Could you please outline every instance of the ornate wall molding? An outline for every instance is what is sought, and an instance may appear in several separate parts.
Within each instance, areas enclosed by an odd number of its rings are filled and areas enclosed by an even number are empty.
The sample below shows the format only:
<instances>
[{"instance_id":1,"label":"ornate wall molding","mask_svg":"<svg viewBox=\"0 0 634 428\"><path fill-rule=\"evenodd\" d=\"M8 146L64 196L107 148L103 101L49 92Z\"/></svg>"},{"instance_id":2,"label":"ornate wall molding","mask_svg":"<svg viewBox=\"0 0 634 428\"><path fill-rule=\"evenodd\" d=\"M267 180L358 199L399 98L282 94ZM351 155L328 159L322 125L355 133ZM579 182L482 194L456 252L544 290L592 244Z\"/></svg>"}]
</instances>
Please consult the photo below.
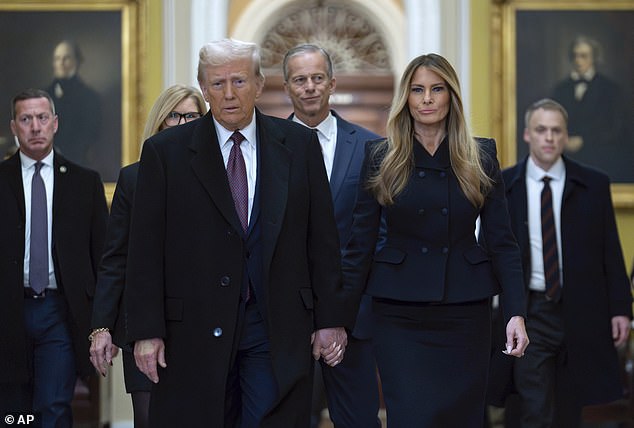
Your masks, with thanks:
<instances>
[{"instance_id":1,"label":"ornate wall molding","mask_svg":"<svg viewBox=\"0 0 634 428\"><path fill-rule=\"evenodd\" d=\"M287 50L300 43L314 43L323 47L330 53L337 73L391 74L392 68L390 55L381 34L369 20L364 17L362 13L349 5L337 4L323 4L324 2L316 1L307 7L305 3L297 3L288 7L282 17L269 28L261 43L264 68L279 73L284 54Z\"/></svg>"}]
</instances>

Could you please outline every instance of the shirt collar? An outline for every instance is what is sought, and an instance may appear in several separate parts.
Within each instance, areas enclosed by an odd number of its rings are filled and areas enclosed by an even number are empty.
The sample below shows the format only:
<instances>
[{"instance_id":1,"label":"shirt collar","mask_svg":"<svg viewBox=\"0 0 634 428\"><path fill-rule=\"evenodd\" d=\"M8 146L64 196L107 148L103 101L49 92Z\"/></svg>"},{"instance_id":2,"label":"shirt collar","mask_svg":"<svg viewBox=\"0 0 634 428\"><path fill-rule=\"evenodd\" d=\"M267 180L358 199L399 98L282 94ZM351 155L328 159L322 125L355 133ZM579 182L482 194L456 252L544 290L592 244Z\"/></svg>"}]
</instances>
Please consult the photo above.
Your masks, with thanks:
<instances>
[{"instance_id":1,"label":"shirt collar","mask_svg":"<svg viewBox=\"0 0 634 428\"><path fill-rule=\"evenodd\" d=\"M21 151L19 151L20 161L21 159L21 164L23 168L27 169L33 166L37 161L29 157ZM48 166L53 167L53 162L54 150L50 150L52 151L44 158L41 161L43 164Z\"/></svg>"},{"instance_id":2,"label":"shirt collar","mask_svg":"<svg viewBox=\"0 0 634 428\"><path fill-rule=\"evenodd\" d=\"M251 121L247 126L243 128L238 130L245 138L246 141L250 146L255 147L256 141L256 116L255 111ZM218 123L216 119L212 117L217 134L219 143L222 148L229 144L233 144L229 139L234 131L232 130L228 130Z\"/></svg>"},{"instance_id":3,"label":"shirt collar","mask_svg":"<svg viewBox=\"0 0 634 428\"><path fill-rule=\"evenodd\" d=\"M549 176L552 180L556 181L563 180L565 175L565 165L561 157L554 163L548 171L545 171L537 165L529 155L527 163L526 175L532 179L536 181L541 181L544 176Z\"/></svg>"},{"instance_id":4,"label":"shirt collar","mask_svg":"<svg viewBox=\"0 0 634 428\"><path fill-rule=\"evenodd\" d=\"M592 66L588 71L582 74L577 72L573 70L571 73L571 78L575 81L581 80L584 81L591 81L594 77L596 73L595 69Z\"/></svg>"},{"instance_id":5,"label":"shirt collar","mask_svg":"<svg viewBox=\"0 0 634 428\"><path fill-rule=\"evenodd\" d=\"M312 129L315 129L325 137L329 139L332 134L333 130L336 126L336 119L329 110L327 117L315 127L311 127L306 124L297 117L297 115L293 115L293 121L301 124Z\"/></svg>"}]
</instances>

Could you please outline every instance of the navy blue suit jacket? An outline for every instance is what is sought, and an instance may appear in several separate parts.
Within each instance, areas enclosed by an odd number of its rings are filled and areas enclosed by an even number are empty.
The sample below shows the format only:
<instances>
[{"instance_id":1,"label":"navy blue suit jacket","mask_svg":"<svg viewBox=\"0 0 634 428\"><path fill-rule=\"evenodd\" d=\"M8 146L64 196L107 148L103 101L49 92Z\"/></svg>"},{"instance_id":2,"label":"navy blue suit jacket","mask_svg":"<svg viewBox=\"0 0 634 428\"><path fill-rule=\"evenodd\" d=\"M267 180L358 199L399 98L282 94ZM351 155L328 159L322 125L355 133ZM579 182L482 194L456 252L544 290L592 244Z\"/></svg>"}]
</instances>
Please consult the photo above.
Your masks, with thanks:
<instances>
[{"instance_id":1,"label":"navy blue suit jacket","mask_svg":"<svg viewBox=\"0 0 634 428\"><path fill-rule=\"evenodd\" d=\"M335 111L330 110L337 122L337 139L333 164L330 181L330 188L333 200L336 224L338 229L342 254L350 235L355 201L360 178L366 142L378 138L378 135L358 125L349 122L340 117ZM366 295L362 299L353 332L353 336L360 339L368 339L371 334L371 298Z\"/></svg>"}]
</instances>

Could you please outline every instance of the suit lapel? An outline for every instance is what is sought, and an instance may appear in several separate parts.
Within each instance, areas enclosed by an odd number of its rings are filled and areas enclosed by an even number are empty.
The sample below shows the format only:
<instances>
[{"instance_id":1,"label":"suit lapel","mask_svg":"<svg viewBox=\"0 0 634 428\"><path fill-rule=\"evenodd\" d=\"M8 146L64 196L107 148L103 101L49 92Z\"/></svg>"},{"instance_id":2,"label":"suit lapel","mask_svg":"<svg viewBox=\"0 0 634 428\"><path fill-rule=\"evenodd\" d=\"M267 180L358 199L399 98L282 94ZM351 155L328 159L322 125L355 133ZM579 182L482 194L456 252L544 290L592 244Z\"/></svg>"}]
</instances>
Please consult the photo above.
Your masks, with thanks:
<instances>
[{"instance_id":1,"label":"suit lapel","mask_svg":"<svg viewBox=\"0 0 634 428\"><path fill-rule=\"evenodd\" d=\"M337 119L337 138L333 163L330 181L330 185L333 201L336 199L345 178L357 144L359 143L354 136L355 130L351 127L349 123L345 121L333 112L332 113Z\"/></svg>"},{"instance_id":2,"label":"suit lapel","mask_svg":"<svg viewBox=\"0 0 634 428\"><path fill-rule=\"evenodd\" d=\"M56 152L53 158L53 172L54 176L53 193L53 203L52 207L53 213L53 228L55 228L57 222L54 220L63 218L63 216L59 214L64 204L68 190L68 184L69 174L72 173L71 168L66 159L64 158Z\"/></svg>"},{"instance_id":3,"label":"suit lapel","mask_svg":"<svg viewBox=\"0 0 634 428\"><path fill-rule=\"evenodd\" d=\"M22 178L21 162L20 159L19 152L16 152L11 158L6 161L11 170L8 177L9 186L16 199L20 212L22 218L25 219L25 205L24 192Z\"/></svg>"},{"instance_id":4,"label":"suit lapel","mask_svg":"<svg viewBox=\"0 0 634 428\"><path fill-rule=\"evenodd\" d=\"M236 212L228 181L225 167L216 132L210 112L205 117L199 121L200 125L193 131L193 140L189 147L194 153L191 162L191 166L195 175L209 195L212 201L217 207L221 213L237 232L243 233L242 227Z\"/></svg>"},{"instance_id":5,"label":"suit lapel","mask_svg":"<svg viewBox=\"0 0 634 428\"><path fill-rule=\"evenodd\" d=\"M508 186L507 193L509 209L512 209L516 213L513 217L517 219L517 234L516 238L522 254L530 254L530 250L528 228L528 208L526 184L526 173L527 157L522 163L518 164L514 176Z\"/></svg>"},{"instance_id":6,"label":"suit lapel","mask_svg":"<svg viewBox=\"0 0 634 428\"><path fill-rule=\"evenodd\" d=\"M574 192L579 186L584 187L585 183L583 177L577 164L571 161L567 157L563 156L566 172L566 176L563 195L562 200L562 211L565 206L565 202Z\"/></svg>"},{"instance_id":7,"label":"suit lapel","mask_svg":"<svg viewBox=\"0 0 634 428\"><path fill-rule=\"evenodd\" d=\"M285 137L269 119L257 111L258 142L260 151L258 170L258 186L262 232L263 260L264 278L268 278L268 271L281 228L288 201L287 199L290 173L290 154L284 143Z\"/></svg>"}]
</instances>

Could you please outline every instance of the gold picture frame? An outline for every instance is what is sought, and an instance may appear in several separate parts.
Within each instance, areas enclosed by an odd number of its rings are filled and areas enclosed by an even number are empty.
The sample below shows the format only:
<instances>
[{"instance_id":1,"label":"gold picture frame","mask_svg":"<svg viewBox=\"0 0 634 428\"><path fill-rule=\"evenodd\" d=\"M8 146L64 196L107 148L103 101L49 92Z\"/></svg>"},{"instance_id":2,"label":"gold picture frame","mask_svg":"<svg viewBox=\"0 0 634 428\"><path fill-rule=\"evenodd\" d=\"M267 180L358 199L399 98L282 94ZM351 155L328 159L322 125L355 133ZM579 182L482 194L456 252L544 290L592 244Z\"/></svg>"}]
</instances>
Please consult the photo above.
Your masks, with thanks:
<instances>
[{"instance_id":1,"label":"gold picture frame","mask_svg":"<svg viewBox=\"0 0 634 428\"><path fill-rule=\"evenodd\" d=\"M572 41L578 36L588 37L599 42L603 52L603 64L597 66L597 74L602 73L617 84L624 95L622 105L626 111L624 134L629 137L616 140L620 143L605 150L603 145L587 146L590 160L582 159L581 152L568 154L572 159L579 155L581 161L604 170L613 178L612 193L614 203L617 208L634 208L634 126L631 122L634 96L634 58L631 54L632 39L631 24L634 20L634 0L598 0L594 1L556 0L497 0L493 8L493 72L500 79L494 79L493 100L494 134L502 136L500 159L504 166L512 165L525 155L526 150L521 135L523 128L522 112L533 102L542 97L556 98L558 82L563 82L569 74L570 61L569 54ZM573 124L573 113L568 107L570 116L569 129ZM595 104L595 111L598 115L604 108ZM601 156L596 155L597 150L601 152Z\"/></svg>"},{"instance_id":2,"label":"gold picture frame","mask_svg":"<svg viewBox=\"0 0 634 428\"><path fill-rule=\"evenodd\" d=\"M69 154L70 149L64 154L70 159L98 171L104 180L107 196L110 201L120 167L137 160L139 151L142 84L140 78L143 65L144 31L146 0L94 0L90 1L26 0L4 0L0 5L0 39L4 40L0 52L0 60L4 65L3 78L0 84L0 92L9 98L0 102L0 117L9 118L10 97L28 87L36 87L54 92L64 98L74 109L91 108L93 101L83 105L75 101L82 98L71 96L71 89L60 90L53 75L53 52L61 41L70 40L79 46L83 57L77 75L98 97L99 108L94 115L100 118L97 138L84 138L74 160ZM56 143L62 127L82 127L84 119L71 120L74 116L69 106L66 114L60 110L62 102L56 102L60 120ZM0 149L3 153L14 144L8 120L0 125Z\"/></svg>"}]
</instances>

